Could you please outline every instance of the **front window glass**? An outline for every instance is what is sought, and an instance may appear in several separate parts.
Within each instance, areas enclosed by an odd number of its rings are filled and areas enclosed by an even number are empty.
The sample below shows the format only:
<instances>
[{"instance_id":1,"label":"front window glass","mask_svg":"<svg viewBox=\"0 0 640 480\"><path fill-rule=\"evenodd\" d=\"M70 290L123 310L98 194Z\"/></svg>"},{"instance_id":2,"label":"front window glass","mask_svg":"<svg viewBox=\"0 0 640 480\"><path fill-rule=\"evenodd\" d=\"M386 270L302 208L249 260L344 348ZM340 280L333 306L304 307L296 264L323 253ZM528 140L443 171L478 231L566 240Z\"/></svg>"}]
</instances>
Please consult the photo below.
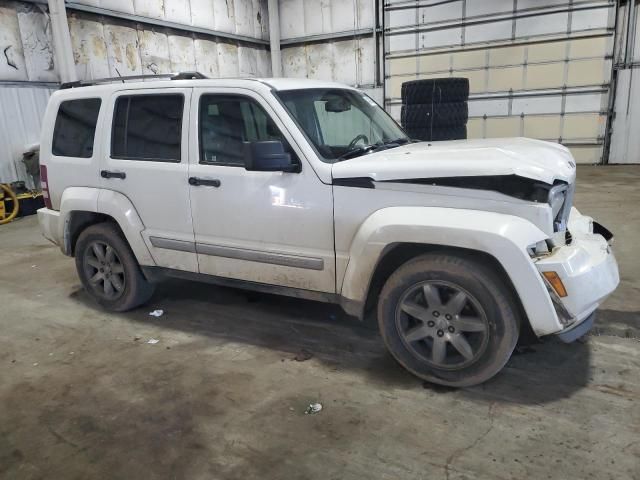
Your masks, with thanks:
<instances>
[{"instance_id":1,"label":"front window glass","mask_svg":"<svg viewBox=\"0 0 640 480\"><path fill-rule=\"evenodd\" d=\"M286 140L274 122L261 106L248 97L233 95L207 94L201 97L199 110L200 130L200 163L213 165L244 166L243 147L245 142L253 142L277 140L282 142L285 150L291 154L293 158L297 158L289 146Z\"/></svg>"},{"instance_id":2,"label":"front window glass","mask_svg":"<svg viewBox=\"0 0 640 480\"><path fill-rule=\"evenodd\" d=\"M389 115L370 98L361 92L350 89L307 89L280 91L276 93L325 161L332 162L343 160L384 148L388 148L409 142L408 137Z\"/></svg>"}]
</instances>

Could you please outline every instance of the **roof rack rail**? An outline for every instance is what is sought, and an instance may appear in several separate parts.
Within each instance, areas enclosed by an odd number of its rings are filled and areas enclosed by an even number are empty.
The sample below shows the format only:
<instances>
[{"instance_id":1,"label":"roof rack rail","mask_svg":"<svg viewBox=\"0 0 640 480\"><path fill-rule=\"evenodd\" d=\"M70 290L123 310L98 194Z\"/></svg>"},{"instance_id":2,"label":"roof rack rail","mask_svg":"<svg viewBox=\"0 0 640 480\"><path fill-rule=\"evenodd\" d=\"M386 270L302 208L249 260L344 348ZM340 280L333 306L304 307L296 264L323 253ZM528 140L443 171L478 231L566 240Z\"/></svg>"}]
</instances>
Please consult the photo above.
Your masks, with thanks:
<instances>
[{"instance_id":1,"label":"roof rack rail","mask_svg":"<svg viewBox=\"0 0 640 480\"><path fill-rule=\"evenodd\" d=\"M125 83L125 81L134 80L157 79L167 78L171 80L200 79L206 79L207 77L201 73L196 71L185 71L185 72L158 74L137 75L113 77L90 80L84 80L62 83L59 89L65 89L109 83L120 82Z\"/></svg>"}]
</instances>

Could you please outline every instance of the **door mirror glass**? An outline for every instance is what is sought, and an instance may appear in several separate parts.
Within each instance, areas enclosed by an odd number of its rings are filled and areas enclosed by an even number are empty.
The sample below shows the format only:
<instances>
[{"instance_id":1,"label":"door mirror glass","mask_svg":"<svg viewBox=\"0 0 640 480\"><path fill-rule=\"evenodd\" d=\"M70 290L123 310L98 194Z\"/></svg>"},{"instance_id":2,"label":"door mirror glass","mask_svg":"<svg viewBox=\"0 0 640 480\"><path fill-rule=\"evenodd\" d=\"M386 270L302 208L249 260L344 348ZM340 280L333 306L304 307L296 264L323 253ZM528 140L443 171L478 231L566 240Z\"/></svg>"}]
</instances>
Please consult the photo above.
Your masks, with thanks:
<instances>
[{"instance_id":1,"label":"door mirror glass","mask_svg":"<svg viewBox=\"0 0 640 480\"><path fill-rule=\"evenodd\" d=\"M273 140L265 141L245 142L243 146L244 150L244 157L245 169L249 171L268 171L299 172L299 164L292 162L291 154L286 152L282 141Z\"/></svg>"}]
</instances>

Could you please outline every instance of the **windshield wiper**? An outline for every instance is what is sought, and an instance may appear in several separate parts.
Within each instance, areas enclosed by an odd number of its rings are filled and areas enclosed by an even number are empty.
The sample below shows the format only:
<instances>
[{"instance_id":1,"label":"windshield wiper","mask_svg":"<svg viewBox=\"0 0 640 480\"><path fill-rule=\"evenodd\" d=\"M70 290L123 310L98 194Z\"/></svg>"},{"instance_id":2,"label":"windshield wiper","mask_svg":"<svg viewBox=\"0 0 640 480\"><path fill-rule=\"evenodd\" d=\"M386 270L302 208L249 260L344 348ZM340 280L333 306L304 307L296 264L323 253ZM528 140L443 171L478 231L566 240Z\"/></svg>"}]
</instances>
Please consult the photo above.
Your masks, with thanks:
<instances>
[{"instance_id":1,"label":"windshield wiper","mask_svg":"<svg viewBox=\"0 0 640 480\"><path fill-rule=\"evenodd\" d=\"M364 154L368 152L374 152L386 149L397 147L410 142L410 139L406 138L398 138L400 139L390 140L385 142L381 142L364 146L359 146L351 149L335 159L336 163L337 162L358 156Z\"/></svg>"},{"instance_id":2,"label":"windshield wiper","mask_svg":"<svg viewBox=\"0 0 640 480\"><path fill-rule=\"evenodd\" d=\"M359 146L354 148L346 152L335 159L336 163L337 162L348 159L358 154L363 154L369 151L376 149L383 145L375 144L371 144L373 145Z\"/></svg>"}]
</instances>

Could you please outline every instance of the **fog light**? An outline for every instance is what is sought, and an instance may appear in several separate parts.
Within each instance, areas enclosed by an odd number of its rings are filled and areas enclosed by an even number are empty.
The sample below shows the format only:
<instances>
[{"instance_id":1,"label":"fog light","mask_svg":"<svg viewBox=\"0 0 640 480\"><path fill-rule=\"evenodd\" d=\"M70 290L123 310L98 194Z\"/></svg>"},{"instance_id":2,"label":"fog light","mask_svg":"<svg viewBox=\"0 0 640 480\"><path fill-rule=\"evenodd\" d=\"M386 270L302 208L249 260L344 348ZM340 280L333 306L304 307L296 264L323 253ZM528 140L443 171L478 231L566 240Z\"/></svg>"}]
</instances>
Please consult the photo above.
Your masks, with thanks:
<instances>
[{"instance_id":1,"label":"fog light","mask_svg":"<svg viewBox=\"0 0 640 480\"><path fill-rule=\"evenodd\" d=\"M567 292L558 274L554 271L546 271L542 273L545 278L550 284L558 295L560 297L567 297Z\"/></svg>"}]
</instances>

